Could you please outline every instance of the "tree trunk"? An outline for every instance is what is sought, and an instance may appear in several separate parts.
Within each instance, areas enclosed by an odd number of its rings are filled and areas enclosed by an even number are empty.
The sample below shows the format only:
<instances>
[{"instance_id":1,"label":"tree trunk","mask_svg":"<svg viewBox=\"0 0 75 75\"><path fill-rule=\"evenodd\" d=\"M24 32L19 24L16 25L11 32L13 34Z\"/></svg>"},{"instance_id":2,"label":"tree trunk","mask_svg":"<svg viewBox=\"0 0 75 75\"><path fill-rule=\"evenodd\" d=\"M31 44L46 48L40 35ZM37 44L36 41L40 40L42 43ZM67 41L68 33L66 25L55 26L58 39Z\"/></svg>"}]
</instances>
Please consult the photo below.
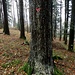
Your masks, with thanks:
<instances>
[{"instance_id":1,"label":"tree trunk","mask_svg":"<svg viewBox=\"0 0 75 75\"><path fill-rule=\"evenodd\" d=\"M2 20L1 16L2 12L2 1L0 1L0 28L2 28Z\"/></svg>"},{"instance_id":2,"label":"tree trunk","mask_svg":"<svg viewBox=\"0 0 75 75\"><path fill-rule=\"evenodd\" d=\"M65 44L67 44L67 35L68 25L68 21L69 9L69 0L67 0L66 3L66 9L67 7L66 11L66 15L65 19L66 17L65 24Z\"/></svg>"},{"instance_id":3,"label":"tree trunk","mask_svg":"<svg viewBox=\"0 0 75 75\"><path fill-rule=\"evenodd\" d=\"M2 0L3 4L3 8L4 16L4 34L10 35L8 34L10 34L9 31L8 21L7 8L6 0Z\"/></svg>"},{"instance_id":4,"label":"tree trunk","mask_svg":"<svg viewBox=\"0 0 75 75\"><path fill-rule=\"evenodd\" d=\"M20 34L20 38L22 38L26 39L25 35L24 22L23 9L23 0L19 0L20 10L20 21L21 29Z\"/></svg>"},{"instance_id":5,"label":"tree trunk","mask_svg":"<svg viewBox=\"0 0 75 75\"><path fill-rule=\"evenodd\" d=\"M50 6L51 18L50 16L51 28L51 32L52 42L53 40L53 1L52 0L49 2L51 2Z\"/></svg>"},{"instance_id":6,"label":"tree trunk","mask_svg":"<svg viewBox=\"0 0 75 75\"><path fill-rule=\"evenodd\" d=\"M56 21L56 17L55 15L55 19L54 23L55 21L54 28L54 39L56 39L56 31L57 25Z\"/></svg>"},{"instance_id":7,"label":"tree trunk","mask_svg":"<svg viewBox=\"0 0 75 75\"><path fill-rule=\"evenodd\" d=\"M72 12L71 21L70 30L69 41L69 45L68 50L71 51L75 51L73 50L74 44L74 35L75 23L75 0L72 0Z\"/></svg>"},{"instance_id":8,"label":"tree trunk","mask_svg":"<svg viewBox=\"0 0 75 75\"><path fill-rule=\"evenodd\" d=\"M30 29L30 33L31 31L31 27L33 24L33 0L29 0L29 17Z\"/></svg>"},{"instance_id":9,"label":"tree trunk","mask_svg":"<svg viewBox=\"0 0 75 75\"><path fill-rule=\"evenodd\" d=\"M31 37L32 35L31 42L31 48L29 60L29 64L30 64L32 68L33 66L34 72L33 70L33 74L38 75L52 75L53 70L53 66L52 53L52 42L51 38L52 40L51 35L51 19L50 21L51 17L51 12L50 7L51 9L50 4L51 0L37 0L39 1L35 0L32 2L34 3L33 10L33 15L34 13L33 18L32 32L30 33L32 33Z\"/></svg>"},{"instance_id":10,"label":"tree trunk","mask_svg":"<svg viewBox=\"0 0 75 75\"><path fill-rule=\"evenodd\" d=\"M61 42L62 34L62 21L61 17L62 9L62 0L60 3L60 35L59 39Z\"/></svg>"},{"instance_id":11,"label":"tree trunk","mask_svg":"<svg viewBox=\"0 0 75 75\"><path fill-rule=\"evenodd\" d=\"M20 20L20 16L19 12L20 14L19 9L19 4L18 0L16 0L16 4L17 10L17 16L18 20L17 27L20 32L21 30Z\"/></svg>"}]
</instances>

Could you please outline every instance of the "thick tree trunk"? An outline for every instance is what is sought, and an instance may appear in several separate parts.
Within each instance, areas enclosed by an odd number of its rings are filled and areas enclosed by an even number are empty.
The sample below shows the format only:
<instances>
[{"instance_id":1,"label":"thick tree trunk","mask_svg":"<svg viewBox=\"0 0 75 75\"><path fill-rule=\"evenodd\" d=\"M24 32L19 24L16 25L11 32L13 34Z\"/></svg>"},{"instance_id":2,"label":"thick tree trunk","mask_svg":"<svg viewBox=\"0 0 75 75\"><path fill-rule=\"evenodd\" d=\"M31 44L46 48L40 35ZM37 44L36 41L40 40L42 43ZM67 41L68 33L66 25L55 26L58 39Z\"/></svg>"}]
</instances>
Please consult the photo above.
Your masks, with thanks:
<instances>
[{"instance_id":1,"label":"thick tree trunk","mask_svg":"<svg viewBox=\"0 0 75 75\"><path fill-rule=\"evenodd\" d=\"M8 34L10 34L9 31L8 21L7 8L6 0L2 0L3 4L4 17L4 34L10 35Z\"/></svg>"},{"instance_id":2,"label":"thick tree trunk","mask_svg":"<svg viewBox=\"0 0 75 75\"><path fill-rule=\"evenodd\" d=\"M71 51L75 51L73 50L74 44L74 35L75 23L75 16L74 18L75 14L75 0L72 0L72 12L71 21L70 30L69 41L69 45L68 50Z\"/></svg>"},{"instance_id":3,"label":"thick tree trunk","mask_svg":"<svg viewBox=\"0 0 75 75\"><path fill-rule=\"evenodd\" d=\"M23 0L19 0L20 10L20 21L21 29L20 34L20 38L22 38L26 39L25 35L24 22L23 9Z\"/></svg>"},{"instance_id":4,"label":"thick tree trunk","mask_svg":"<svg viewBox=\"0 0 75 75\"><path fill-rule=\"evenodd\" d=\"M33 74L38 75L52 75L53 70L53 66L52 53L52 42L51 38L52 40L51 35L51 21L50 23L51 19L50 21L51 17L50 5L50 1L52 0L37 0L39 1L35 0L32 2L34 3L33 10L33 15L34 13L33 18L32 32L31 33L32 37L31 40L32 38L31 43L31 48L29 60L29 64L30 64L32 68L33 66L34 72L33 70Z\"/></svg>"}]
</instances>

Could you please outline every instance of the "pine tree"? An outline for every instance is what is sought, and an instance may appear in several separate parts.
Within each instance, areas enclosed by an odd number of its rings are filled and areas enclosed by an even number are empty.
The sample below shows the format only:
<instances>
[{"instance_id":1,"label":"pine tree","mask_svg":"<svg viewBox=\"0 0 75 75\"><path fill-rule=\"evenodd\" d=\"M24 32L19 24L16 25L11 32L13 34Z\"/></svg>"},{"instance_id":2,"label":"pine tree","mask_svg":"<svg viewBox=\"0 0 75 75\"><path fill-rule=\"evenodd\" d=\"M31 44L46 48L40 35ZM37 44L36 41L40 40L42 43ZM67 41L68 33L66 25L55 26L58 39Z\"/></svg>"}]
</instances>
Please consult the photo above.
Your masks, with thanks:
<instances>
[{"instance_id":1,"label":"pine tree","mask_svg":"<svg viewBox=\"0 0 75 75\"><path fill-rule=\"evenodd\" d=\"M52 44L51 29L51 19L50 21L51 17L51 0L34 0L33 3L34 3L33 10L33 21L32 30L31 35L32 33L31 37L32 35L31 42L31 48L29 60L29 63L33 69L33 73L36 75L42 75L40 74L45 75L52 75L53 67L52 52Z\"/></svg>"},{"instance_id":2,"label":"pine tree","mask_svg":"<svg viewBox=\"0 0 75 75\"><path fill-rule=\"evenodd\" d=\"M26 39L25 35L24 22L23 9L23 0L19 0L20 10L19 9L20 13L20 21L21 29L20 34L20 38L22 38Z\"/></svg>"},{"instance_id":3,"label":"pine tree","mask_svg":"<svg viewBox=\"0 0 75 75\"><path fill-rule=\"evenodd\" d=\"M69 43L68 50L70 51L74 51L73 46L74 48L74 35L75 23L75 16L74 18L75 14L75 0L72 0L72 12L71 19L70 32L69 39Z\"/></svg>"},{"instance_id":4,"label":"pine tree","mask_svg":"<svg viewBox=\"0 0 75 75\"><path fill-rule=\"evenodd\" d=\"M8 20L7 7L6 0L2 0L3 4L3 8L4 16L4 34L10 35L9 34L11 33L9 31Z\"/></svg>"}]
</instances>

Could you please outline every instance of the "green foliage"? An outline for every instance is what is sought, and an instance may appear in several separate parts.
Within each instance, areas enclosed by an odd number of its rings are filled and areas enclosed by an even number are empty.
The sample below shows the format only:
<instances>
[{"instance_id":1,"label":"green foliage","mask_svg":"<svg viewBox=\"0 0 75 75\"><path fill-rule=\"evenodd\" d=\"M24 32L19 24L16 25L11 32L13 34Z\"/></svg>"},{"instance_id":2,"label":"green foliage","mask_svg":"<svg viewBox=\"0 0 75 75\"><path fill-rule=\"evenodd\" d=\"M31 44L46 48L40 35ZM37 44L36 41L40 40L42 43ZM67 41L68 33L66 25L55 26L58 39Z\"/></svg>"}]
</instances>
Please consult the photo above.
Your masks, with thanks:
<instances>
[{"instance_id":1,"label":"green foliage","mask_svg":"<svg viewBox=\"0 0 75 75\"><path fill-rule=\"evenodd\" d=\"M5 68L18 65L20 62L20 60L16 60L18 59L14 60L13 61L2 64L2 67Z\"/></svg>"},{"instance_id":2,"label":"green foliage","mask_svg":"<svg viewBox=\"0 0 75 75\"><path fill-rule=\"evenodd\" d=\"M53 60L61 60L63 59L59 56L55 55L54 57L53 55Z\"/></svg>"},{"instance_id":3,"label":"green foliage","mask_svg":"<svg viewBox=\"0 0 75 75\"><path fill-rule=\"evenodd\" d=\"M54 71L53 75L63 75L61 71L56 67L55 62L54 65ZM53 55L53 60L64 60L59 56L55 55L54 57Z\"/></svg>"},{"instance_id":4,"label":"green foliage","mask_svg":"<svg viewBox=\"0 0 75 75\"><path fill-rule=\"evenodd\" d=\"M29 43L26 39L24 42L25 45L29 45Z\"/></svg>"},{"instance_id":5,"label":"green foliage","mask_svg":"<svg viewBox=\"0 0 75 75\"><path fill-rule=\"evenodd\" d=\"M29 64L28 63L24 63L24 64L19 70L19 71L22 70L26 72L28 74L26 75L31 75L32 74L32 70L33 70Z\"/></svg>"},{"instance_id":6,"label":"green foliage","mask_svg":"<svg viewBox=\"0 0 75 75\"><path fill-rule=\"evenodd\" d=\"M58 67L54 66L54 71L53 75L63 75L63 73L58 69L56 68Z\"/></svg>"},{"instance_id":7,"label":"green foliage","mask_svg":"<svg viewBox=\"0 0 75 75\"><path fill-rule=\"evenodd\" d=\"M4 53L3 56L8 57L10 56L6 53Z\"/></svg>"},{"instance_id":8,"label":"green foliage","mask_svg":"<svg viewBox=\"0 0 75 75\"><path fill-rule=\"evenodd\" d=\"M9 64L10 63L4 63L6 64L2 64L3 69L4 68L7 68Z\"/></svg>"},{"instance_id":9,"label":"green foliage","mask_svg":"<svg viewBox=\"0 0 75 75\"><path fill-rule=\"evenodd\" d=\"M21 61L17 59L15 60L14 60L10 63L15 66L18 65Z\"/></svg>"}]
</instances>

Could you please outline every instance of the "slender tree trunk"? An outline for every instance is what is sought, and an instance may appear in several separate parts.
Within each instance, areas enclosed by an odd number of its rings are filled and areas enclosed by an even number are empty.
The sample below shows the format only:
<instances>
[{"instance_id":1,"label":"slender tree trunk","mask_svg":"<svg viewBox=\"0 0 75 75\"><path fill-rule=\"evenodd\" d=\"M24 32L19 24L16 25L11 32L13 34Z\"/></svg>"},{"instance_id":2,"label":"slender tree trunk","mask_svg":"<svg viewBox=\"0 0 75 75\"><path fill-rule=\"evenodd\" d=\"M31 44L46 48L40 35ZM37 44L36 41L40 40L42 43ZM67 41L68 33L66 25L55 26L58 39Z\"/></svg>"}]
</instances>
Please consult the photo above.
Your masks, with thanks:
<instances>
[{"instance_id":1,"label":"slender tree trunk","mask_svg":"<svg viewBox=\"0 0 75 75\"><path fill-rule=\"evenodd\" d=\"M64 28L64 32L63 41L65 41L65 37L66 31L65 32L66 28L66 11L67 7L66 6L67 2L66 4L67 0L65 0L65 21Z\"/></svg>"},{"instance_id":2,"label":"slender tree trunk","mask_svg":"<svg viewBox=\"0 0 75 75\"><path fill-rule=\"evenodd\" d=\"M21 29L20 34L20 38L22 38L26 39L25 35L24 22L23 9L23 0L19 0L20 10L20 21Z\"/></svg>"},{"instance_id":3,"label":"slender tree trunk","mask_svg":"<svg viewBox=\"0 0 75 75\"><path fill-rule=\"evenodd\" d=\"M52 24L53 20L53 1L51 0L50 3L51 1L50 7L51 15L50 19L51 25L51 32L52 42L53 40L53 22Z\"/></svg>"},{"instance_id":4,"label":"slender tree trunk","mask_svg":"<svg viewBox=\"0 0 75 75\"><path fill-rule=\"evenodd\" d=\"M55 20L54 31L54 39L56 39L56 31L57 25L56 21L56 17L55 15Z\"/></svg>"},{"instance_id":5,"label":"slender tree trunk","mask_svg":"<svg viewBox=\"0 0 75 75\"><path fill-rule=\"evenodd\" d=\"M29 0L29 17L30 29L30 33L32 29L31 28L33 27L31 27L33 24L33 0Z\"/></svg>"},{"instance_id":6,"label":"slender tree trunk","mask_svg":"<svg viewBox=\"0 0 75 75\"><path fill-rule=\"evenodd\" d=\"M61 42L62 34L62 21L61 17L62 11L62 2L61 0L60 9L60 35L59 39Z\"/></svg>"},{"instance_id":7,"label":"slender tree trunk","mask_svg":"<svg viewBox=\"0 0 75 75\"><path fill-rule=\"evenodd\" d=\"M20 21L20 17L19 8L19 4L18 0L16 0L16 1L17 13L18 23L17 27L19 28L17 29L21 31Z\"/></svg>"},{"instance_id":8,"label":"slender tree trunk","mask_svg":"<svg viewBox=\"0 0 75 75\"><path fill-rule=\"evenodd\" d=\"M8 19L7 8L6 0L2 0L3 4L4 17L4 34L10 35L8 23Z\"/></svg>"},{"instance_id":9,"label":"slender tree trunk","mask_svg":"<svg viewBox=\"0 0 75 75\"><path fill-rule=\"evenodd\" d=\"M66 5L66 9L67 7L66 11L66 15L65 19L66 17L65 28L65 44L67 44L67 35L68 25L68 21L69 9L69 0L67 0Z\"/></svg>"},{"instance_id":10,"label":"slender tree trunk","mask_svg":"<svg viewBox=\"0 0 75 75\"><path fill-rule=\"evenodd\" d=\"M30 33L32 33L31 48L29 60L29 62L31 66L31 68L32 66L34 70L33 73L35 75L42 75L40 74L45 75L52 75L53 70L53 66L52 53L52 42L51 38L52 40L51 33L51 19L50 21L51 17L51 9L50 4L51 6L50 2L51 4L51 0L33 0L34 5L33 8L33 15L34 13L33 18L32 32Z\"/></svg>"},{"instance_id":11,"label":"slender tree trunk","mask_svg":"<svg viewBox=\"0 0 75 75\"><path fill-rule=\"evenodd\" d=\"M73 50L74 44L74 35L75 23L75 0L72 0L72 12L71 21L70 30L69 41L69 45L68 50L71 51L75 51Z\"/></svg>"},{"instance_id":12,"label":"slender tree trunk","mask_svg":"<svg viewBox=\"0 0 75 75\"><path fill-rule=\"evenodd\" d=\"M2 12L2 1L0 1L0 28L2 28L2 20L1 16Z\"/></svg>"}]
</instances>

